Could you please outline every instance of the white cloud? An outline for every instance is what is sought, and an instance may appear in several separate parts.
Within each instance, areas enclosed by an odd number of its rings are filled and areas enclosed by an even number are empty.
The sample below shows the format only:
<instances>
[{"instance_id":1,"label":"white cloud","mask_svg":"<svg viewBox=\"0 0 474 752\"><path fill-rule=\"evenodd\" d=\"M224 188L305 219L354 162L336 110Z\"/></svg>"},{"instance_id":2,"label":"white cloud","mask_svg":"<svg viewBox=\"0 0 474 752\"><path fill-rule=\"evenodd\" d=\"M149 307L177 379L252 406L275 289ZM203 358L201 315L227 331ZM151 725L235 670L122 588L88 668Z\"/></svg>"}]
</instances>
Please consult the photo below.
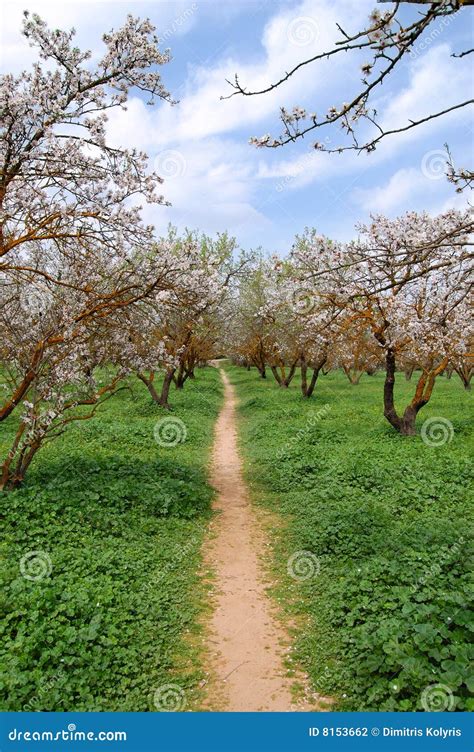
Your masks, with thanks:
<instances>
[{"instance_id":1,"label":"white cloud","mask_svg":"<svg viewBox=\"0 0 474 752\"><path fill-rule=\"evenodd\" d=\"M262 48L256 60L249 62L226 56L213 66L192 65L182 91L177 92L181 103L175 108L160 106L153 115L154 128L161 145L176 140L196 139L230 132L245 127L245 139L267 118L272 115L278 128L277 117L281 102L302 103L318 94L331 90L347 77L353 67L347 59L341 58L340 62L331 61L324 69L324 61L317 76L311 65L303 68L283 86L266 95L251 97L236 96L223 101L221 97L230 94L232 90L226 82L237 72L242 85L254 89L260 89L281 78L285 71L302 60L330 48L337 34L336 21L350 11L354 25L365 18L373 0L366 0L356 3L352 0L341 0L336 10L328 0L305 0L301 4L279 11L266 25L262 34ZM306 29L309 33L305 44L301 46L301 39L305 39ZM116 112L113 117L121 118Z\"/></svg>"},{"instance_id":2,"label":"white cloud","mask_svg":"<svg viewBox=\"0 0 474 752\"><path fill-rule=\"evenodd\" d=\"M380 213L392 216L399 214L409 209L420 210L426 208L433 214L452 208L466 208L467 198L456 193L442 173L437 173L430 176L424 174L422 169L411 167L401 169L394 173L384 185L375 186L369 189L354 189L352 197L355 203L368 213Z\"/></svg>"},{"instance_id":3,"label":"white cloud","mask_svg":"<svg viewBox=\"0 0 474 752\"><path fill-rule=\"evenodd\" d=\"M403 168L394 173L386 184L368 189L356 189L353 193L353 200L367 212L384 213L391 213L407 206L422 192L432 193L434 187L433 182L424 177L421 171L414 168Z\"/></svg>"}]
</instances>

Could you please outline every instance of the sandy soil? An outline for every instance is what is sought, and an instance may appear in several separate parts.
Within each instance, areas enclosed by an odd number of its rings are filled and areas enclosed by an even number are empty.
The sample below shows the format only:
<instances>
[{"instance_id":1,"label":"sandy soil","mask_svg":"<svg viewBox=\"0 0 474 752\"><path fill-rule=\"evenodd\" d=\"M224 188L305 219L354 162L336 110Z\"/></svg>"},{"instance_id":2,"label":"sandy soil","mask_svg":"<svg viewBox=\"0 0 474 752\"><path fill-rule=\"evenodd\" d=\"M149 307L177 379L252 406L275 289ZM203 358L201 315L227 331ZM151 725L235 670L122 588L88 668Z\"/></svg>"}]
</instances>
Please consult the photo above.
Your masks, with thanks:
<instances>
[{"instance_id":1,"label":"sandy soil","mask_svg":"<svg viewBox=\"0 0 474 752\"><path fill-rule=\"evenodd\" d=\"M273 613L273 607L265 590L265 577L260 558L266 543L265 536L252 510L243 478L241 461L238 453L236 427L236 401L234 390L225 373L220 370L225 387L225 403L217 422L213 455L211 481L218 493L214 506L219 513L212 524L212 534L204 553L206 566L213 570L215 575L214 609L208 627L209 637L208 646L211 662L206 708L212 710L241 711L275 711L316 710L315 705L292 699L291 685L295 681L286 676L283 660L289 646L289 637Z\"/></svg>"}]
</instances>

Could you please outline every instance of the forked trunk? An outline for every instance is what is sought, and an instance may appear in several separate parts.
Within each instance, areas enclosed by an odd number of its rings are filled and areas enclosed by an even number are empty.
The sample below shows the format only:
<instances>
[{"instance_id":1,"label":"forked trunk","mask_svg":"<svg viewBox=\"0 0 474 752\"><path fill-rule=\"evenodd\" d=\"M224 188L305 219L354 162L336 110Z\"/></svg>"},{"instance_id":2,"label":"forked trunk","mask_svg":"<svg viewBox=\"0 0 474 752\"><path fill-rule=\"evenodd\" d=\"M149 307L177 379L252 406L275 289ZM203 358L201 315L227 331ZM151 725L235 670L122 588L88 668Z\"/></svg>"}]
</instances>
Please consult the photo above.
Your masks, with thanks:
<instances>
[{"instance_id":1,"label":"forked trunk","mask_svg":"<svg viewBox=\"0 0 474 752\"><path fill-rule=\"evenodd\" d=\"M325 358L316 365L313 369L312 377L308 385L307 374L308 367L305 359L302 356L301 363L301 389L303 397L307 398L311 397L314 391L319 374L322 370L327 358Z\"/></svg>"},{"instance_id":2,"label":"forked trunk","mask_svg":"<svg viewBox=\"0 0 474 752\"><path fill-rule=\"evenodd\" d=\"M471 380L474 369L460 368L454 368L459 377L463 385L466 390L471 390Z\"/></svg>"},{"instance_id":3,"label":"forked trunk","mask_svg":"<svg viewBox=\"0 0 474 752\"><path fill-rule=\"evenodd\" d=\"M41 440L34 436L30 443L27 443L18 451L22 437L27 426L23 422L18 429L12 446L2 466L2 471L0 481L0 490L8 491L19 487L22 483L26 473L33 459L41 445Z\"/></svg>"},{"instance_id":4,"label":"forked trunk","mask_svg":"<svg viewBox=\"0 0 474 752\"><path fill-rule=\"evenodd\" d=\"M278 371L278 367L273 365L271 366L271 370L278 384L282 388L288 388L295 374L296 369L299 358L297 358L291 366L289 370L288 374L286 374L285 365L280 366Z\"/></svg>"},{"instance_id":5,"label":"forked trunk","mask_svg":"<svg viewBox=\"0 0 474 752\"><path fill-rule=\"evenodd\" d=\"M388 347L386 355L386 376L384 386L384 415L393 427L402 435L411 436L416 434L416 426L415 428L416 417L421 408L427 404L431 396L436 377L442 372L446 366L446 358L435 368L430 371L427 370L423 371L417 383L415 394L411 402L406 408L401 418L397 413L394 403L394 394L396 363L394 351Z\"/></svg>"},{"instance_id":6,"label":"forked trunk","mask_svg":"<svg viewBox=\"0 0 474 752\"><path fill-rule=\"evenodd\" d=\"M279 386L282 386L282 379L279 372L278 371L277 367L272 365L271 367L271 371L273 375Z\"/></svg>"},{"instance_id":7,"label":"forked trunk","mask_svg":"<svg viewBox=\"0 0 474 752\"><path fill-rule=\"evenodd\" d=\"M352 369L343 365L343 369L349 381L353 385L358 385L363 371L358 371L356 368Z\"/></svg>"}]
</instances>

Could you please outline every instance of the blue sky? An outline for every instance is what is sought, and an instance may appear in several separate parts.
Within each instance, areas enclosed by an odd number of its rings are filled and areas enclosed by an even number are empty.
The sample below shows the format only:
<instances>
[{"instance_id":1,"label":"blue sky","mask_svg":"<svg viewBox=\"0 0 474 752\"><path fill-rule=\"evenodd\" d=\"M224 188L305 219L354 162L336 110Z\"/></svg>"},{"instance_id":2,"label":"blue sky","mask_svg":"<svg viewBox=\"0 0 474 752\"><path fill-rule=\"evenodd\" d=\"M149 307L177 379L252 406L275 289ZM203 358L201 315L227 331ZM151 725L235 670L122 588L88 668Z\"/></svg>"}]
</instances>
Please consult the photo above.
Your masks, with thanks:
<instances>
[{"instance_id":1,"label":"blue sky","mask_svg":"<svg viewBox=\"0 0 474 752\"><path fill-rule=\"evenodd\" d=\"M249 137L279 132L278 107L300 105L320 113L349 99L357 89L363 57L311 66L269 96L219 101L230 89L224 80L239 72L242 83L254 87L270 83L300 60L328 48L337 37L336 20L349 32L362 28L376 0L306 0L302 2L259 0L176 0L172 2L68 0L53 2L38 0L2 2L2 70L17 70L30 64L33 55L19 33L22 9L36 11L55 27L76 27L79 44L100 53L100 34L119 25L127 13L150 17L174 58L162 71L164 83L179 103L173 109L165 103L149 108L140 97L132 96L127 112L111 113L109 127L110 139L118 144L147 151L152 166L166 179L162 191L173 207L145 207L144 216L163 232L169 222L212 233L228 230L244 248L262 247L269 252L287 253L295 235L308 226L343 241L353 236L355 223L368 221L371 211L396 216L411 208L434 213L466 203L466 197L457 195L443 175L443 144L447 141L457 162L464 167L471 162L473 141L472 114L466 109L404 135L385 141L373 155L328 155L313 152L311 138L276 150L258 150L248 143ZM467 8L445 22L438 22L377 98L378 110L386 123L403 125L411 117L418 117L466 98L473 85L469 58L454 60L449 53L469 47L474 9ZM330 136L333 143L340 143L338 132L318 133L317 140Z\"/></svg>"}]
</instances>

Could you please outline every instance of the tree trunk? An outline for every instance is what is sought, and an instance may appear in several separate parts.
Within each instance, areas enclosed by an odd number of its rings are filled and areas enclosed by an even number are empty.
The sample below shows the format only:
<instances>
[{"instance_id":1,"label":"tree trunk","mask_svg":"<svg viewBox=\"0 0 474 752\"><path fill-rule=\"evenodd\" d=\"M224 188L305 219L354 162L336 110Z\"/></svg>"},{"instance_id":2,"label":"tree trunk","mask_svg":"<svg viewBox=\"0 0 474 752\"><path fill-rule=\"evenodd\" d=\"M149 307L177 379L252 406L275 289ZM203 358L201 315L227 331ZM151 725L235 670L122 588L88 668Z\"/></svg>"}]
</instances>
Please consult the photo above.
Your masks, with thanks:
<instances>
[{"instance_id":1,"label":"tree trunk","mask_svg":"<svg viewBox=\"0 0 474 752\"><path fill-rule=\"evenodd\" d=\"M308 386L307 379L307 366L306 361L302 359L301 370L301 386L303 397L307 398L311 397L314 391L319 374L323 367L326 362L327 358L325 358L316 365L313 369L313 373L310 382Z\"/></svg>"},{"instance_id":2,"label":"tree trunk","mask_svg":"<svg viewBox=\"0 0 474 752\"><path fill-rule=\"evenodd\" d=\"M405 377L406 381L410 381L414 372L415 368L413 367L409 367L404 369Z\"/></svg>"},{"instance_id":3,"label":"tree trunk","mask_svg":"<svg viewBox=\"0 0 474 752\"><path fill-rule=\"evenodd\" d=\"M461 381L463 385L466 390L471 390L471 380L473 372L473 369L454 368Z\"/></svg>"},{"instance_id":4,"label":"tree trunk","mask_svg":"<svg viewBox=\"0 0 474 752\"><path fill-rule=\"evenodd\" d=\"M17 449L19 445L24 432L26 429L26 423L21 423L18 429L12 446L2 466L2 474L0 482L0 490L8 489L12 475L11 469L11 465L15 457Z\"/></svg>"},{"instance_id":5,"label":"tree trunk","mask_svg":"<svg viewBox=\"0 0 474 752\"><path fill-rule=\"evenodd\" d=\"M288 388L294 376L299 358L291 365L291 366L287 377L283 379L283 383L280 385Z\"/></svg>"},{"instance_id":6,"label":"tree trunk","mask_svg":"<svg viewBox=\"0 0 474 752\"><path fill-rule=\"evenodd\" d=\"M265 379L266 377L266 371L265 362L262 360L257 359L259 358L253 358L252 361L259 373L261 378Z\"/></svg>"},{"instance_id":7,"label":"tree trunk","mask_svg":"<svg viewBox=\"0 0 474 752\"><path fill-rule=\"evenodd\" d=\"M314 391L315 387L319 374L320 368L314 368L313 371L312 377L308 387L307 388L305 396L306 398L310 398L312 395Z\"/></svg>"},{"instance_id":8,"label":"tree trunk","mask_svg":"<svg viewBox=\"0 0 474 752\"><path fill-rule=\"evenodd\" d=\"M279 386L282 386L282 380L280 375L278 372L277 367L272 365L271 368L272 373L274 376Z\"/></svg>"},{"instance_id":9,"label":"tree trunk","mask_svg":"<svg viewBox=\"0 0 474 752\"><path fill-rule=\"evenodd\" d=\"M421 406L417 408L418 407L409 405L406 409L402 418L399 431L401 435L410 436L416 435L416 429L415 425L416 417L417 413Z\"/></svg>"},{"instance_id":10,"label":"tree trunk","mask_svg":"<svg viewBox=\"0 0 474 752\"><path fill-rule=\"evenodd\" d=\"M396 366L395 355L392 349L388 347L386 355L386 374L384 386L384 416L395 429L399 432L401 432L401 420L397 414L394 403L395 370Z\"/></svg>"},{"instance_id":11,"label":"tree trunk","mask_svg":"<svg viewBox=\"0 0 474 752\"><path fill-rule=\"evenodd\" d=\"M17 454L17 450L19 446L21 438L26 428L25 424L21 424L15 437L12 447L3 464L0 482L0 490L10 491L18 487L22 484L26 473L33 459L41 445L41 440L37 438L33 437L30 443L26 443ZM15 467L11 468L14 461Z\"/></svg>"},{"instance_id":12,"label":"tree trunk","mask_svg":"<svg viewBox=\"0 0 474 752\"><path fill-rule=\"evenodd\" d=\"M301 390L304 397L308 396L307 395L307 363L303 355L301 361Z\"/></svg>"},{"instance_id":13,"label":"tree trunk","mask_svg":"<svg viewBox=\"0 0 474 752\"><path fill-rule=\"evenodd\" d=\"M343 366L343 370L349 381L353 385L358 385L363 371L357 371L354 367L354 370L346 366Z\"/></svg>"},{"instance_id":14,"label":"tree trunk","mask_svg":"<svg viewBox=\"0 0 474 752\"><path fill-rule=\"evenodd\" d=\"M176 389L180 390L183 389L186 380L188 376L186 371L183 365L180 365L178 372L173 378L175 385Z\"/></svg>"},{"instance_id":15,"label":"tree trunk","mask_svg":"<svg viewBox=\"0 0 474 752\"><path fill-rule=\"evenodd\" d=\"M176 369L169 369L165 374L162 386L161 395L160 393L159 402L160 406L166 409L170 409L170 406L168 402L169 393L171 384L173 380L174 374Z\"/></svg>"},{"instance_id":16,"label":"tree trunk","mask_svg":"<svg viewBox=\"0 0 474 752\"><path fill-rule=\"evenodd\" d=\"M415 394L411 402L404 411L403 417L398 416L394 403L394 391L396 364L394 351L388 347L386 355L386 375L384 387L384 415L390 423L400 434L410 436L415 435L416 431L415 426L416 417L421 408L426 405L431 397L435 382L437 376L441 374L445 368L447 363L447 359L443 359L437 367L430 370L424 369L417 383Z\"/></svg>"},{"instance_id":17,"label":"tree trunk","mask_svg":"<svg viewBox=\"0 0 474 752\"><path fill-rule=\"evenodd\" d=\"M21 383L16 389L11 397L4 406L0 408L0 421L6 419L21 402L25 396L36 377L37 373L37 369L43 356L44 350L44 344L42 341L36 348L30 365Z\"/></svg>"},{"instance_id":18,"label":"tree trunk","mask_svg":"<svg viewBox=\"0 0 474 752\"><path fill-rule=\"evenodd\" d=\"M141 373L137 373L137 377L145 384L154 402L159 403L160 399L158 394L154 386L154 372L151 372L149 377L147 377Z\"/></svg>"}]
</instances>

